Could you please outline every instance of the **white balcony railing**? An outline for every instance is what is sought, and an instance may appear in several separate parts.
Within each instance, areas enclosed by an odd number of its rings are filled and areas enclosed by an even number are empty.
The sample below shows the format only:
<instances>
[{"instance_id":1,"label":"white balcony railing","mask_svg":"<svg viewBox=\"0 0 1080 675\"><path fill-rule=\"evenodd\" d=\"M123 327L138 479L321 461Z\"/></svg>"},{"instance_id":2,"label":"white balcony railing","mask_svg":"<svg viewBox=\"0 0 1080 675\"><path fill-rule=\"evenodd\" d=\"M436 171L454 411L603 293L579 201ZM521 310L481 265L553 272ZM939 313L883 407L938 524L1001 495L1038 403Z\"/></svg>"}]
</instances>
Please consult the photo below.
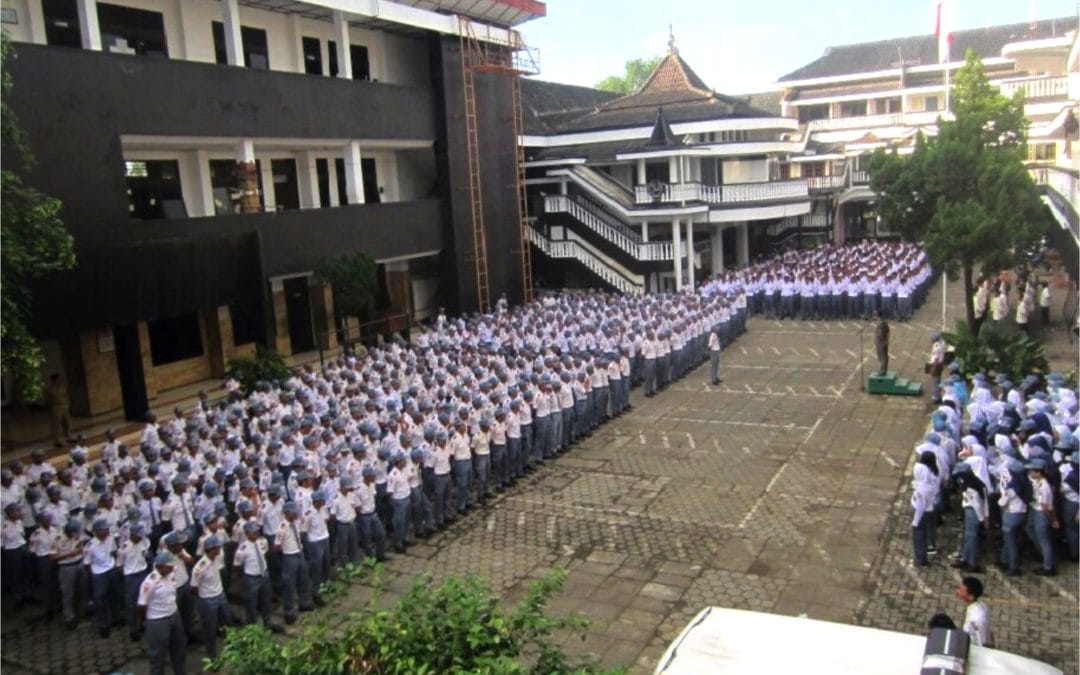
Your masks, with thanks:
<instances>
[{"instance_id":1,"label":"white balcony railing","mask_svg":"<svg viewBox=\"0 0 1080 675\"><path fill-rule=\"evenodd\" d=\"M603 260L577 241L572 239L568 240L553 241L534 228L529 226L528 233L530 242L551 258L575 259L606 282L621 292L629 294L644 294L644 282L638 283L625 277Z\"/></svg>"},{"instance_id":2,"label":"white balcony railing","mask_svg":"<svg viewBox=\"0 0 1080 675\"><path fill-rule=\"evenodd\" d=\"M870 179L869 172L865 170L855 170L850 172L851 178L851 184L855 186L862 186L869 185Z\"/></svg>"},{"instance_id":3,"label":"white balcony railing","mask_svg":"<svg viewBox=\"0 0 1080 675\"><path fill-rule=\"evenodd\" d=\"M821 176L810 177L806 179L810 190L824 190L840 188L844 187L846 182L846 177L843 173L839 175Z\"/></svg>"},{"instance_id":4,"label":"white balcony railing","mask_svg":"<svg viewBox=\"0 0 1080 675\"><path fill-rule=\"evenodd\" d=\"M599 235L639 261L673 260L673 245L669 242L644 242L639 234L607 214L601 209L582 201L562 195L549 195L544 197L544 207L546 213L561 212L567 213Z\"/></svg>"},{"instance_id":5,"label":"white balcony railing","mask_svg":"<svg viewBox=\"0 0 1080 675\"><path fill-rule=\"evenodd\" d=\"M663 184L658 199L655 199L648 186L635 186L635 200L638 205L650 204L655 201L666 203L688 201L702 201L712 204L725 204L775 200L808 197L809 189L805 179L752 183L726 184L721 186L705 185L695 182L671 184Z\"/></svg>"},{"instance_id":6,"label":"white balcony railing","mask_svg":"<svg viewBox=\"0 0 1080 675\"><path fill-rule=\"evenodd\" d=\"M999 85L1000 92L1007 97L1011 97L1019 90L1024 90L1026 99L1062 97L1066 97L1068 93L1068 78L1064 76L1045 76L1002 81Z\"/></svg>"},{"instance_id":7,"label":"white balcony railing","mask_svg":"<svg viewBox=\"0 0 1080 675\"><path fill-rule=\"evenodd\" d=\"M806 124L809 132L838 131L893 126L918 126L934 124L939 116L945 116L949 114L942 111L912 111L912 112L833 118L813 120Z\"/></svg>"}]
</instances>

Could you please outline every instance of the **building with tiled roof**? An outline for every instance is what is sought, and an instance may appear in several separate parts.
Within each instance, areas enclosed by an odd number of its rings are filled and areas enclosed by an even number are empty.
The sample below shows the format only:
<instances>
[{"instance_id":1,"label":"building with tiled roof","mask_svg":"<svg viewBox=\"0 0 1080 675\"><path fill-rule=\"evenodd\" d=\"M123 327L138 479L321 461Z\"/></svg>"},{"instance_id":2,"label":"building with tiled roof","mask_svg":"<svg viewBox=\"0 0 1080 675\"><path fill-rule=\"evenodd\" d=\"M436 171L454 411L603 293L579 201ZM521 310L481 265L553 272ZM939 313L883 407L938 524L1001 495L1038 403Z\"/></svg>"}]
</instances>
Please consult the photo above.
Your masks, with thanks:
<instances>
[{"instance_id":1,"label":"building with tiled roof","mask_svg":"<svg viewBox=\"0 0 1080 675\"><path fill-rule=\"evenodd\" d=\"M803 145L779 166L783 175L807 179L813 200L812 213L787 221L782 230L796 242L802 234L828 228L836 241L866 236L889 236L888 224L878 218L865 161L876 148L895 147L901 152L911 152L917 133L935 134L938 117L949 115L946 76L962 66L967 49L973 49L981 58L988 77L1007 96L1021 89L1025 95L1025 112L1030 124L1028 145L1033 177L1045 187L1047 204L1058 220L1077 237L1077 171L1080 161L1075 145L1080 87L1080 48L1077 41L1077 17L1065 17L1026 23L986 27L954 32L948 63L939 63L937 38L931 34L831 47L819 58L779 78L780 114L799 120L798 130L787 137Z\"/></svg>"},{"instance_id":2,"label":"building with tiled roof","mask_svg":"<svg viewBox=\"0 0 1080 675\"><path fill-rule=\"evenodd\" d=\"M538 256L533 256L535 278L559 286L594 285L598 280L625 292L676 290L724 270L725 266L742 265L770 248L769 233L788 218L797 218L811 209L806 180L780 178L777 166L796 146L782 137L797 130L797 121L782 117L777 95L733 97L713 91L680 56L672 41L668 53L636 91L620 96L586 88L530 81L523 88L526 134L523 140L533 223L530 235Z\"/></svg>"}]
</instances>

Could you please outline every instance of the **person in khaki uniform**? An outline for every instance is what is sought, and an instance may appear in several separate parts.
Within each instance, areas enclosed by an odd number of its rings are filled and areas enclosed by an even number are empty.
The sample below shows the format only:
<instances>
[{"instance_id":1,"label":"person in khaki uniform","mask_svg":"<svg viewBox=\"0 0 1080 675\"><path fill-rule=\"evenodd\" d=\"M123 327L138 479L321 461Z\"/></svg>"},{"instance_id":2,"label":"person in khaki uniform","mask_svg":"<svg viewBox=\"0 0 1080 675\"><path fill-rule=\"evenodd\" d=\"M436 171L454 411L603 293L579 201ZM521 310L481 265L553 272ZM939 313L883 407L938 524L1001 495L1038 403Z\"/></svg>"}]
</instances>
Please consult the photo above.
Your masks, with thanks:
<instances>
[{"instance_id":1,"label":"person in khaki uniform","mask_svg":"<svg viewBox=\"0 0 1080 675\"><path fill-rule=\"evenodd\" d=\"M64 441L71 436L69 401L67 387L58 373L53 373L49 378L48 394L50 409L50 426L53 442L56 447L61 447Z\"/></svg>"}]
</instances>

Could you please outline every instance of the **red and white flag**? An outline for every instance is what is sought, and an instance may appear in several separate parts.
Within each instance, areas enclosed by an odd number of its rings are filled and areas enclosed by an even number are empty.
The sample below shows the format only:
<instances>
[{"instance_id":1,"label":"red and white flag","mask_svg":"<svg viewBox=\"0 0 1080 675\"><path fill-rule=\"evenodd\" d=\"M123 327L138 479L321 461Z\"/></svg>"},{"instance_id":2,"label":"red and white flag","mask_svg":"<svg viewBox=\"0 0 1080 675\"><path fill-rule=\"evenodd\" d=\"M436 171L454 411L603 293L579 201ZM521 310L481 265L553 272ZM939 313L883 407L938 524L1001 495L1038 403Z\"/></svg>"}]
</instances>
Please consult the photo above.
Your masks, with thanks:
<instances>
[{"instance_id":1,"label":"red and white flag","mask_svg":"<svg viewBox=\"0 0 1080 675\"><path fill-rule=\"evenodd\" d=\"M950 51L953 35L953 28L955 23L954 6L953 0L935 0L935 37L937 41L939 63L946 63L950 61Z\"/></svg>"}]
</instances>

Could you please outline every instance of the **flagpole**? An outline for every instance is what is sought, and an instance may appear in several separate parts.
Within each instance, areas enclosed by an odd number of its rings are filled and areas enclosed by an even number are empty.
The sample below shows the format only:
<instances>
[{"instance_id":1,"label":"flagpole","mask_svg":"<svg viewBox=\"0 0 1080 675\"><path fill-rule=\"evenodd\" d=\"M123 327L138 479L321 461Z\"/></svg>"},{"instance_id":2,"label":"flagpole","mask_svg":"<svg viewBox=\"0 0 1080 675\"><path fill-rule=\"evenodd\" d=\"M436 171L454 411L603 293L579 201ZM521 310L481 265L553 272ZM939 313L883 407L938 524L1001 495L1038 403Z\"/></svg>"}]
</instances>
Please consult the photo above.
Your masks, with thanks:
<instances>
[{"instance_id":1,"label":"flagpole","mask_svg":"<svg viewBox=\"0 0 1080 675\"><path fill-rule=\"evenodd\" d=\"M944 81L945 90L944 109L947 114L950 109L950 90L949 61L948 57L945 64Z\"/></svg>"}]
</instances>

